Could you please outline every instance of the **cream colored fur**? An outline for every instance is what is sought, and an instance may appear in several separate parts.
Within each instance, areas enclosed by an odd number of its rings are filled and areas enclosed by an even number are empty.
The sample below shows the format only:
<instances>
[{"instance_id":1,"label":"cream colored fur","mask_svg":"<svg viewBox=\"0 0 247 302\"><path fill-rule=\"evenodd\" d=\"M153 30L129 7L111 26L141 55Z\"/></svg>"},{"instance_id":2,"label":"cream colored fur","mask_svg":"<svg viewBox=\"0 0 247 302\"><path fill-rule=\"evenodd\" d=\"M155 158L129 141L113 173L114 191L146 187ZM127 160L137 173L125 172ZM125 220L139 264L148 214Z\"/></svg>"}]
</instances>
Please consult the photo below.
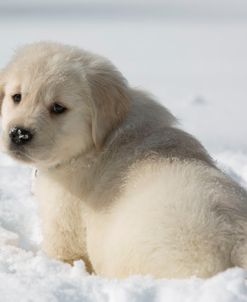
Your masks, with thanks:
<instances>
[{"instance_id":1,"label":"cream colored fur","mask_svg":"<svg viewBox=\"0 0 247 302\"><path fill-rule=\"evenodd\" d=\"M121 278L136 274L150 274L156 277L183 278L191 276L208 277L233 266L247 267L247 195L245 190L218 169L206 151L196 139L176 127L176 120L165 108L158 104L147 93L131 88L123 77L107 59L74 47L45 42L24 46L2 72L0 83L2 94L2 141L5 151L15 158L33 165L39 170L35 183L35 192L39 200L43 234L43 249L50 256L71 263L79 258L84 260L88 270L104 276ZM17 126L34 130L34 140L20 149L12 145L9 136L10 129ZM51 115L50 109L54 102L64 105L69 110L58 116ZM13 103L12 94L22 93L22 100L19 105Z\"/></svg>"}]
</instances>

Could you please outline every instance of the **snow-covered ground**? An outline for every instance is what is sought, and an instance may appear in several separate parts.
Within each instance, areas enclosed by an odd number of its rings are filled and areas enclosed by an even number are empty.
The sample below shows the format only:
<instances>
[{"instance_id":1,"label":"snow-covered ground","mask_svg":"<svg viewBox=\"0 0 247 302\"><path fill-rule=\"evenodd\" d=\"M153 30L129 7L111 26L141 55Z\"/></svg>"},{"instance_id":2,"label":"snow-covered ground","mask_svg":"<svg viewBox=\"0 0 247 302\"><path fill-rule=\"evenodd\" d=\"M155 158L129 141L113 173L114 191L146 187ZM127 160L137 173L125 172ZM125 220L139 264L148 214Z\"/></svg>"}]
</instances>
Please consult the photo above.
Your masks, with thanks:
<instances>
[{"instance_id":1,"label":"snow-covered ground","mask_svg":"<svg viewBox=\"0 0 247 302\"><path fill-rule=\"evenodd\" d=\"M1 39L0 58L0 68L5 64L15 48L23 43L41 40L54 40L77 45L109 57L123 73L132 85L149 90L180 119L181 126L198 137L204 144L218 162L219 166L247 188L247 129L246 125L247 77L247 25L246 4L236 10L236 2L227 0L227 18L212 18L205 14L202 19L180 16L181 9L175 18L160 16L155 19L143 13L136 18L121 17L121 10L115 18L116 9L107 17L98 12L87 18L78 16L66 18L64 14L55 16L15 14L0 19L0 35ZM208 280L193 278L186 280L155 280L150 276L145 277L135 276L126 280L109 280L86 274L82 262L77 262L74 267L47 258L40 250L41 236L36 202L30 192L30 169L15 163L1 153L0 158L0 301L74 302L85 301L89 302L106 301L115 302L183 301L238 302L247 301L247 272L237 268L231 269ZM234 18L229 18L231 4L235 13ZM183 1L176 0L175 10ZM223 1L217 0L218 8ZM157 0L158 5L163 2ZM169 1L165 1L168 8ZM13 5L16 1L10 0ZM236 17L241 13L241 18ZM237 2L241 6L241 0Z\"/></svg>"}]
</instances>

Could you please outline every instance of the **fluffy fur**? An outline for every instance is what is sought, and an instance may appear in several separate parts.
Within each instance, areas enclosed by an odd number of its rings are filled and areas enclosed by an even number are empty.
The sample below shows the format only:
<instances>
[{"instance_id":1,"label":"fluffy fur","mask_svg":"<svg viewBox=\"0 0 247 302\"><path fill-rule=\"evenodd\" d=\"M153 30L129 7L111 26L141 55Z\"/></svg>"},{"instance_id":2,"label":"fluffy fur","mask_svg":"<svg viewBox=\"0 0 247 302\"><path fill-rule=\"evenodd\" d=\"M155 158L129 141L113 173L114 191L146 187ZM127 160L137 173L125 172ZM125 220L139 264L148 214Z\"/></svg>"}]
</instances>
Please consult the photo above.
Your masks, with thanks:
<instances>
[{"instance_id":1,"label":"fluffy fur","mask_svg":"<svg viewBox=\"0 0 247 302\"><path fill-rule=\"evenodd\" d=\"M183 278L191 276L208 277L233 266L247 267L247 195L245 190L218 169L206 151L196 139L176 127L176 120L168 110L157 103L147 93L131 88L121 74L107 59L77 48L53 43L37 43L21 48L1 74L2 129L2 141L5 151L15 158L33 165L39 170L34 189L39 200L43 234L43 249L50 256L71 263L77 259L83 259L89 271L108 277L126 277L133 274L151 274L156 277ZM12 146L9 136L10 129L17 126L32 129L35 137L29 144L20 147ZM51 115L50 109L54 101L68 108L66 112L58 116ZM22 102L14 105L12 94L22 93Z\"/></svg>"}]
</instances>

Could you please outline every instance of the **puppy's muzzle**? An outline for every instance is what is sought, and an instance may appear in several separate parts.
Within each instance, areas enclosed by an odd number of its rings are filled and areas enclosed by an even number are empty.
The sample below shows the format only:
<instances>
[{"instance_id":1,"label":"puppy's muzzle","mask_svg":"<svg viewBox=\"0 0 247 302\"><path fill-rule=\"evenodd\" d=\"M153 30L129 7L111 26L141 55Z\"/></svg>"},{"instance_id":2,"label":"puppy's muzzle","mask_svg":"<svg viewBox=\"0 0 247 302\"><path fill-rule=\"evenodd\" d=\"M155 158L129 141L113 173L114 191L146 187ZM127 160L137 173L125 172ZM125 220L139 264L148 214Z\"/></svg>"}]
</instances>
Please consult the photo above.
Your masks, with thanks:
<instances>
[{"instance_id":1,"label":"puppy's muzzle","mask_svg":"<svg viewBox=\"0 0 247 302\"><path fill-rule=\"evenodd\" d=\"M28 143L33 139L33 135L30 129L27 129L19 127L14 127L13 129L12 127L9 133L9 136L13 144L18 145L18 146L23 145Z\"/></svg>"}]
</instances>

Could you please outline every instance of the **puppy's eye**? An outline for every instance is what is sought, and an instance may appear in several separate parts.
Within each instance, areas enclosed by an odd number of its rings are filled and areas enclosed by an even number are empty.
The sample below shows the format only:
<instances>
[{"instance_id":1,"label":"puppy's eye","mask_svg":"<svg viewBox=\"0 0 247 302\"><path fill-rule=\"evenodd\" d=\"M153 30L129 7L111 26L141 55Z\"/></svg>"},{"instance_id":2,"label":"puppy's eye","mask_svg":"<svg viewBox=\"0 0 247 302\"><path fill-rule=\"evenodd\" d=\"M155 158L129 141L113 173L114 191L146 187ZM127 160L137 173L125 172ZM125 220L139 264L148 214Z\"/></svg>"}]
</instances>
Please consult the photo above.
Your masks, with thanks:
<instances>
[{"instance_id":1,"label":"puppy's eye","mask_svg":"<svg viewBox=\"0 0 247 302\"><path fill-rule=\"evenodd\" d=\"M21 94L14 94L12 97L12 98L15 104L16 103L17 104L21 102L22 97Z\"/></svg>"},{"instance_id":2,"label":"puppy's eye","mask_svg":"<svg viewBox=\"0 0 247 302\"><path fill-rule=\"evenodd\" d=\"M51 113L57 114L61 114L65 112L67 109L68 108L66 108L61 105L57 103L54 103L51 108Z\"/></svg>"}]
</instances>

